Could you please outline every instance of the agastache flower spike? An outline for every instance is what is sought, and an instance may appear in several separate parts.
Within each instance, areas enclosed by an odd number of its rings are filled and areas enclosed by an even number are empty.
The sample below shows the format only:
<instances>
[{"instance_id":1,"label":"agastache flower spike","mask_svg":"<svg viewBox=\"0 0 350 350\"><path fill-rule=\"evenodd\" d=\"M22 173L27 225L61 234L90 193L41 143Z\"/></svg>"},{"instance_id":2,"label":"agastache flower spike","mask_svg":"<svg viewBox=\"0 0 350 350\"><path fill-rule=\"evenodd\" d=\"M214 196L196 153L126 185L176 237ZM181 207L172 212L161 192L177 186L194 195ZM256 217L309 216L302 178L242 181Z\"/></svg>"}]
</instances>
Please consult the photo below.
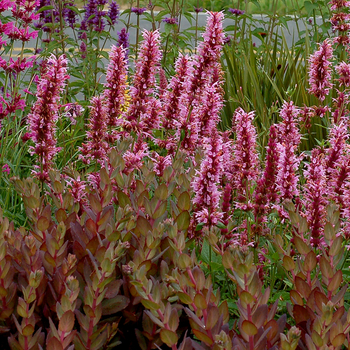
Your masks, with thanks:
<instances>
[{"instance_id":1,"label":"agastache flower spike","mask_svg":"<svg viewBox=\"0 0 350 350\"><path fill-rule=\"evenodd\" d=\"M278 126L279 138L279 143L277 146L277 151L279 152L278 169L277 177L276 179L277 187L280 193L280 200L291 199L298 194L297 184L298 180L296 173L301 159L295 155L295 151L300 142L301 136L296 123L299 112L299 109L294 106L292 101L290 102L284 102L280 114L283 120Z\"/></svg>"},{"instance_id":2,"label":"agastache flower spike","mask_svg":"<svg viewBox=\"0 0 350 350\"><path fill-rule=\"evenodd\" d=\"M117 120L121 112L121 108L125 102L125 97L127 78L127 66L125 56L125 48L119 47L113 45L109 54L110 62L107 69L106 78L106 88L103 93L103 98L105 99L107 108L106 112L107 114L107 126L113 140L111 129L118 125Z\"/></svg>"},{"instance_id":3,"label":"agastache flower spike","mask_svg":"<svg viewBox=\"0 0 350 350\"><path fill-rule=\"evenodd\" d=\"M220 182L223 170L222 144L222 140L215 128L212 128L210 137L204 138L204 146L205 154L199 170L192 183L192 187L195 194L193 201L195 208L195 216L197 223L203 223L208 227L216 224L222 218L223 214L220 210L219 203L221 194L218 189L218 185Z\"/></svg>"},{"instance_id":4,"label":"agastache flower spike","mask_svg":"<svg viewBox=\"0 0 350 350\"><path fill-rule=\"evenodd\" d=\"M55 133L56 129L55 124L58 118L58 114L60 94L64 90L65 82L69 77L66 73L67 71L67 61L64 55L57 58L53 54L48 60L49 65L47 70L40 80L37 89L37 100L34 105L31 112L28 116L28 121L30 132L30 136L36 145L30 148L32 154L37 154L41 165L36 167L37 171L33 173L42 180L47 180L49 171L52 167L53 158L60 149L56 145Z\"/></svg>"},{"instance_id":5,"label":"agastache flower spike","mask_svg":"<svg viewBox=\"0 0 350 350\"><path fill-rule=\"evenodd\" d=\"M236 142L234 146L234 167L237 171L237 175L234 174L233 187L237 192L238 202L245 203L243 206L239 205L244 210L249 209L249 202L251 184L256 180L259 173L259 163L258 154L256 148L256 131L252 122L254 118L254 112L246 113L242 108L238 108L233 115L234 130L236 133Z\"/></svg>"},{"instance_id":6,"label":"agastache flower spike","mask_svg":"<svg viewBox=\"0 0 350 350\"><path fill-rule=\"evenodd\" d=\"M340 62L335 68L339 77L339 84L340 86L344 85L344 87L349 87L350 85L350 65L343 61L344 62Z\"/></svg>"},{"instance_id":7,"label":"agastache flower spike","mask_svg":"<svg viewBox=\"0 0 350 350\"><path fill-rule=\"evenodd\" d=\"M270 128L269 140L266 153L266 162L264 172L262 178L257 181L257 186L255 190L254 214L256 225L256 229L257 233L261 233L262 231L261 223L266 221L266 215L269 208L269 204L274 204L278 197L277 192L276 181L277 171L278 155L276 151L277 147L277 128L274 123Z\"/></svg>"},{"instance_id":8,"label":"agastache flower spike","mask_svg":"<svg viewBox=\"0 0 350 350\"><path fill-rule=\"evenodd\" d=\"M139 57L136 63L136 71L134 77L133 85L130 89L131 100L129 109L124 116L127 119L124 126L127 130L134 129L138 130L141 116L147 116L148 108L154 104L149 101L154 99L153 95L156 87L156 75L159 71L159 66L161 58L160 43L160 35L159 31L150 32L145 30L143 34L144 39L141 46Z\"/></svg>"},{"instance_id":9,"label":"agastache flower spike","mask_svg":"<svg viewBox=\"0 0 350 350\"><path fill-rule=\"evenodd\" d=\"M107 137L107 110L102 97L96 97L96 96L91 99L92 103L88 127L87 135L88 141L82 144L80 157L85 163L90 164L91 160L94 160L103 165L105 160L107 159L107 155L108 145L106 141Z\"/></svg>"},{"instance_id":10,"label":"agastache flower spike","mask_svg":"<svg viewBox=\"0 0 350 350\"><path fill-rule=\"evenodd\" d=\"M317 248L322 241L326 215L326 207L327 203L326 196L327 192L326 187L326 182L324 162L324 158L320 149L313 149L312 152L310 162L307 166L307 170L304 171L304 176L307 182L304 188L305 190L305 198L304 202L306 210L306 216L310 228L311 240L311 245Z\"/></svg>"},{"instance_id":11,"label":"agastache flower spike","mask_svg":"<svg viewBox=\"0 0 350 350\"><path fill-rule=\"evenodd\" d=\"M309 70L309 81L310 87L309 92L315 95L320 101L324 100L326 95L328 95L329 91L332 86L331 79L331 60L333 57L333 49L330 41L331 40L327 39L319 46L319 50L312 55L309 60L310 65Z\"/></svg>"}]
</instances>

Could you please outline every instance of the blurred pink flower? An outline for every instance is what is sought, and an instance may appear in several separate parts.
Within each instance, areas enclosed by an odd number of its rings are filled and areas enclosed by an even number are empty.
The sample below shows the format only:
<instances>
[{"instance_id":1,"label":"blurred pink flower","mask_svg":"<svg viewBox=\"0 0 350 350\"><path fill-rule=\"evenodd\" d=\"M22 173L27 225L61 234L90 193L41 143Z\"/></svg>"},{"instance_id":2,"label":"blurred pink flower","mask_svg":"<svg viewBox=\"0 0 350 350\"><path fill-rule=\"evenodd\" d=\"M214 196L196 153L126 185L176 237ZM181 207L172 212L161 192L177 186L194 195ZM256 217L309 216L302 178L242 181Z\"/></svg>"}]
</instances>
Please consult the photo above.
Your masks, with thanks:
<instances>
[{"instance_id":1,"label":"blurred pink flower","mask_svg":"<svg viewBox=\"0 0 350 350\"><path fill-rule=\"evenodd\" d=\"M8 176L9 175L11 170L10 169L9 165L8 164L4 164L6 165L3 165L2 170L5 174L6 172Z\"/></svg>"}]
</instances>

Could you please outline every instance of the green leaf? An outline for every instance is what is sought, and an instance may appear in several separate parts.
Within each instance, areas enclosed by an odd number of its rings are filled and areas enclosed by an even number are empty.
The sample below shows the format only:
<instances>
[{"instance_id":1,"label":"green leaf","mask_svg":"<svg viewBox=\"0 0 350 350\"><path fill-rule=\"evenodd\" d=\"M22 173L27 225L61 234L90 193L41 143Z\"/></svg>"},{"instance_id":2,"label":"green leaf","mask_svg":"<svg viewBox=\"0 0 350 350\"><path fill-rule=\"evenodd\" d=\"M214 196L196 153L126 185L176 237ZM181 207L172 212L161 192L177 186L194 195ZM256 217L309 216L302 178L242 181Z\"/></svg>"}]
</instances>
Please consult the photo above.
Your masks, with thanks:
<instances>
[{"instance_id":1,"label":"green leaf","mask_svg":"<svg viewBox=\"0 0 350 350\"><path fill-rule=\"evenodd\" d=\"M203 242L202 247L201 254L200 256L202 261L206 263L206 264L210 264L210 252L211 248L206 238Z\"/></svg>"},{"instance_id":2,"label":"green leaf","mask_svg":"<svg viewBox=\"0 0 350 350\"><path fill-rule=\"evenodd\" d=\"M173 347L172 346L177 344L178 340L178 337L176 333L170 330L164 329L163 328L160 332L160 337L163 342L169 347Z\"/></svg>"},{"instance_id":3,"label":"green leaf","mask_svg":"<svg viewBox=\"0 0 350 350\"><path fill-rule=\"evenodd\" d=\"M190 216L188 211L182 211L177 217L175 223L176 221L179 230L185 230L189 227L190 221Z\"/></svg>"}]
</instances>

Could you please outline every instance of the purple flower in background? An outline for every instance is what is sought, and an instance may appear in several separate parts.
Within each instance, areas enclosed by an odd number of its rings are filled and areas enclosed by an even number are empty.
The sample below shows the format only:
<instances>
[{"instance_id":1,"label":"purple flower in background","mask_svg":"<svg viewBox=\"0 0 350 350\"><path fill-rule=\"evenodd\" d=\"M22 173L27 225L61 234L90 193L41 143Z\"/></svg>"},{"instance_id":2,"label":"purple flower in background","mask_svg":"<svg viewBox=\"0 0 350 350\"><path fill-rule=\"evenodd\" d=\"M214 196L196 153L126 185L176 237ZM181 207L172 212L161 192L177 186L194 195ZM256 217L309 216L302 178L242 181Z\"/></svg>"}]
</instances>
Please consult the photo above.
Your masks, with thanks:
<instances>
[{"instance_id":1,"label":"purple flower in background","mask_svg":"<svg viewBox=\"0 0 350 350\"><path fill-rule=\"evenodd\" d=\"M203 8L202 7L196 8L198 7L194 7L194 12L198 13L203 12Z\"/></svg>"},{"instance_id":2,"label":"purple flower in background","mask_svg":"<svg viewBox=\"0 0 350 350\"><path fill-rule=\"evenodd\" d=\"M120 46L127 50L125 52L125 56L126 58L128 57L129 49L128 50L129 44L129 35L125 28L122 28L120 32L116 33L118 34L118 46Z\"/></svg>"},{"instance_id":3,"label":"purple flower in background","mask_svg":"<svg viewBox=\"0 0 350 350\"><path fill-rule=\"evenodd\" d=\"M234 15L239 16L244 14L246 12L244 11L239 9L229 8L228 11L229 12Z\"/></svg>"},{"instance_id":4,"label":"purple flower in background","mask_svg":"<svg viewBox=\"0 0 350 350\"><path fill-rule=\"evenodd\" d=\"M165 17L162 21L169 24L177 24L178 22L177 18L173 18Z\"/></svg>"},{"instance_id":5,"label":"purple flower in background","mask_svg":"<svg viewBox=\"0 0 350 350\"><path fill-rule=\"evenodd\" d=\"M232 36L225 36L223 41L225 46L226 43L227 45L231 45L233 38Z\"/></svg>"},{"instance_id":6,"label":"purple flower in background","mask_svg":"<svg viewBox=\"0 0 350 350\"><path fill-rule=\"evenodd\" d=\"M110 4L109 9L107 13L107 15L110 19L111 26L112 25L114 25L116 23L117 19L119 16L119 6L116 1L112 1Z\"/></svg>"},{"instance_id":7,"label":"purple flower in background","mask_svg":"<svg viewBox=\"0 0 350 350\"><path fill-rule=\"evenodd\" d=\"M68 3L64 3L63 14L63 16L65 20L71 28L74 28L74 25L76 21L76 18L77 14L71 9L66 6L75 7L74 2L66 2Z\"/></svg>"},{"instance_id":8,"label":"purple flower in background","mask_svg":"<svg viewBox=\"0 0 350 350\"><path fill-rule=\"evenodd\" d=\"M132 7L131 10L131 12L136 13L134 14L140 15L144 13L147 9L146 7L142 8L138 7Z\"/></svg>"}]
</instances>

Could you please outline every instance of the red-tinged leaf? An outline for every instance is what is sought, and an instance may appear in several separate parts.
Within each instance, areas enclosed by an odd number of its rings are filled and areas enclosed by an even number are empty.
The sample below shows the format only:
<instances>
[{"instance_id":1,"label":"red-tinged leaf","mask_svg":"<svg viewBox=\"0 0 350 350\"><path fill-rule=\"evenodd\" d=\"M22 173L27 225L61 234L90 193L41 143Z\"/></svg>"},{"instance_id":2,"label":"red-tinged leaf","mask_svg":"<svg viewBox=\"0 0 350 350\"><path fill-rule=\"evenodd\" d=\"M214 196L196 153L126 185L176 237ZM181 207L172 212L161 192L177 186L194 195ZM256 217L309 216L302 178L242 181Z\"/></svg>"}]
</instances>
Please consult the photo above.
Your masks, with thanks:
<instances>
[{"instance_id":1,"label":"red-tinged leaf","mask_svg":"<svg viewBox=\"0 0 350 350\"><path fill-rule=\"evenodd\" d=\"M338 289L343 279L342 276L342 271L340 270L338 270L334 275L329 284L328 285L328 291L332 292L333 293Z\"/></svg>"},{"instance_id":2,"label":"red-tinged leaf","mask_svg":"<svg viewBox=\"0 0 350 350\"><path fill-rule=\"evenodd\" d=\"M41 216L38 221L37 223L37 227L41 232L45 231L49 228L50 222L46 217L42 216Z\"/></svg>"},{"instance_id":3,"label":"red-tinged leaf","mask_svg":"<svg viewBox=\"0 0 350 350\"><path fill-rule=\"evenodd\" d=\"M100 201L95 194L91 193L89 196L89 201L91 208L94 212L96 214L100 213L102 211L102 207Z\"/></svg>"},{"instance_id":4,"label":"red-tinged leaf","mask_svg":"<svg viewBox=\"0 0 350 350\"><path fill-rule=\"evenodd\" d=\"M192 329L192 331L197 338L201 341L203 341L206 345L211 346L213 344L213 340L206 334L201 332L201 331L194 329Z\"/></svg>"},{"instance_id":5,"label":"red-tinged leaf","mask_svg":"<svg viewBox=\"0 0 350 350\"><path fill-rule=\"evenodd\" d=\"M324 293L323 293L319 291L315 291L315 302L317 306L317 307L321 312L322 308L322 303L326 305L328 302L328 300Z\"/></svg>"},{"instance_id":6,"label":"red-tinged leaf","mask_svg":"<svg viewBox=\"0 0 350 350\"><path fill-rule=\"evenodd\" d=\"M47 251L46 253L45 251L44 258L52 267L55 267L56 266L56 262L55 261L52 257Z\"/></svg>"},{"instance_id":7,"label":"red-tinged leaf","mask_svg":"<svg viewBox=\"0 0 350 350\"><path fill-rule=\"evenodd\" d=\"M124 309L129 305L130 301L131 300L127 297L122 295L117 295L119 296L116 296L111 299L105 299L102 303L102 314L105 315L111 315L116 313Z\"/></svg>"},{"instance_id":8,"label":"red-tinged leaf","mask_svg":"<svg viewBox=\"0 0 350 350\"><path fill-rule=\"evenodd\" d=\"M341 236L339 236L335 238L329 250L329 256L335 256L339 254L342 248L343 237Z\"/></svg>"},{"instance_id":9,"label":"red-tinged leaf","mask_svg":"<svg viewBox=\"0 0 350 350\"><path fill-rule=\"evenodd\" d=\"M150 230L152 233L152 227L148 220L141 216L140 215L137 219L137 226L136 226L138 230L139 230L142 235L146 236Z\"/></svg>"},{"instance_id":10,"label":"red-tinged leaf","mask_svg":"<svg viewBox=\"0 0 350 350\"><path fill-rule=\"evenodd\" d=\"M187 230L189 226L190 222L190 215L188 211L182 211L177 217L175 221L177 224L179 230Z\"/></svg>"},{"instance_id":11,"label":"red-tinged leaf","mask_svg":"<svg viewBox=\"0 0 350 350\"><path fill-rule=\"evenodd\" d=\"M175 308L174 307L171 311L170 317L168 323L169 328L175 333L179 325L179 321L178 310Z\"/></svg>"},{"instance_id":12,"label":"red-tinged leaf","mask_svg":"<svg viewBox=\"0 0 350 350\"><path fill-rule=\"evenodd\" d=\"M290 291L290 297L291 301L295 306L295 304L298 305L302 305L304 304L303 301L302 297L300 295L297 291L293 290Z\"/></svg>"},{"instance_id":13,"label":"red-tinged leaf","mask_svg":"<svg viewBox=\"0 0 350 350\"><path fill-rule=\"evenodd\" d=\"M223 322L224 324L228 322L229 320L229 312L227 300L226 300L222 302L219 307L219 312L223 317Z\"/></svg>"},{"instance_id":14,"label":"red-tinged leaf","mask_svg":"<svg viewBox=\"0 0 350 350\"><path fill-rule=\"evenodd\" d=\"M180 269L185 270L189 267L193 266L192 265L191 257L184 253L182 253L179 257L177 263L177 265Z\"/></svg>"},{"instance_id":15,"label":"red-tinged leaf","mask_svg":"<svg viewBox=\"0 0 350 350\"><path fill-rule=\"evenodd\" d=\"M178 292L177 295L182 303L187 304L191 304L193 300L192 299L188 294L182 292Z\"/></svg>"},{"instance_id":16,"label":"red-tinged leaf","mask_svg":"<svg viewBox=\"0 0 350 350\"><path fill-rule=\"evenodd\" d=\"M307 334L305 334L305 338L307 346L307 349L310 350L317 350L317 349L314 343L313 342L311 337Z\"/></svg>"},{"instance_id":17,"label":"red-tinged leaf","mask_svg":"<svg viewBox=\"0 0 350 350\"><path fill-rule=\"evenodd\" d=\"M121 207L124 208L128 205L130 206L131 204L131 202L129 198L124 192L120 191L118 191L117 194L118 202Z\"/></svg>"},{"instance_id":18,"label":"red-tinged leaf","mask_svg":"<svg viewBox=\"0 0 350 350\"><path fill-rule=\"evenodd\" d=\"M90 233L94 236L97 234L97 227L95 222L90 218L86 221L85 225L86 229L88 229Z\"/></svg>"},{"instance_id":19,"label":"red-tinged leaf","mask_svg":"<svg viewBox=\"0 0 350 350\"><path fill-rule=\"evenodd\" d=\"M294 319L297 325L303 322L306 322L312 317L306 308L300 305L294 305L293 308L293 313ZM314 319L314 314L312 319Z\"/></svg>"},{"instance_id":20,"label":"red-tinged leaf","mask_svg":"<svg viewBox=\"0 0 350 350\"><path fill-rule=\"evenodd\" d=\"M319 260L319 262L321 270L323 276L329 279L333 277L333 270L330 264L324 256L321 256Z\"/></svg>"},{"instance_id":21,"label":"red-tinged leaf","mask_svg":"<svg viewBox=\"0 0 350 350\"><path fill-rule=\"evenodd\" d=\"M63 332L67 333L71 331L73 329L75 320L74 313L70 310L69 310L65 312L60 319L58 327L58 329L62 331Z\"/></svg>"},{"instance_id":22,"label":"red-tinged leaf","mask_svg":"<svg viewBox=\"0 0 350 350\"><path fill-rule=\"evenodd\" d=\"M334 228L332 224L328 222L327 222L324 228L324 234L325 238L329 241L331 241L336 237L336 233Z\"/></svg>"},{"instance_id":23,"label":"red-tinged leaf","mask_svg":"<svg viewBox=\"0 0 350 350\"><path fill-rule=\"evenodd\" d=\"M264 327L266 329L270 328L270 330L268 332L266 338L267 336L268 341L270 341L270 342L274 339L278 332L278 326L277 322L273 319L269 321Z\"/></svg>"},{"instance_id":24,"label":"red-tinged leaf","mask_svg":"<svg viewBox=\"0 0 350 350\"><path fill-rule=\"evenodd\" d=\"M316 267L317 263L316 254L312 251L311 251L306 255L304 263L304 269L306 272L310 272L314 270Z\"/></svg>"},{"instance_id":25,"label":"red-tinged leaf","mask_svg":"<svg viewBox=\"0 0 350 350\"><path fill-rule=\"evenodd\" d=\"M248 305L254 302L255 299L254 298L249 292L244 291L240 293L239 297L241 301L242 302L246 305Z\"/></svg>"},{"instance_id":26,"label":"red-tinged leaf","mask_svg":"<svg viewBox=\"0 0 350 350\"><path fill-rule=\"evenodd\" d=\"M34 333L34 329L35 330L33 325L29 324L23 328L22 329L22 334L27 337L32 335Z\"/></svg>"},{"instance_id":27,"label":"red-tinged leaf","mask_svg":"<svg viewBox=\"0 0 350 350\"><path fill-rule=\"evenodd\" d=\"M311 336L312 340L317 347L322 347L324 344L322 337L314 330L313 329Z\"/></svg>"},{"instance_id":28,"label":"red-tinged leaf","mask_svg":"<svg viewBox=\"0 0 350 350\"><path fill-rule=\"evenodd\" d=\"M206 300L206 298L201 294L196 294L194 298L194 303L196 306L198 308L202 310L206 309L208 306Z\"/></svg>"},{"instance_id":29,"label":"red-tinged leaf","mask_svg":"<svg viewBox=\"0 0 350 350\"><path fill-rule=\"evenodd\" d=\"M311 292L311 289L309 285L301 278L297 276L296 275L295 281L295 285L297 290L305 300L307 300Z\"/></svg>"},{"instance_id":30,"label":"red-tinged leaf","mask_svg":"<svg viewBox=\"0 0 350 350\"><path fill-rule=\"evenodd\" d=\"M256 326L258 329L263 326L267 319L268 313L268 307L265 303L264 305L260 305L256 310L252 316L252 321Z\"/></svg>"},{"instance_id":31,"label":"red-tinged leaf","mask_svg":"<svg viewBox=\"0 0 350 350\"><path fill-rule=\"evenodd\" d=\"M0 297L6 297L8 293L7 289L6 289L1 286L0 287Z\"/></svg>"},{"instance_id":32,"label":"red-tinged leaf","mask_svg":"<svg viewBox=\"0 0 350 350\"><path fill-rule=\"evenodd\" d=\"M190 309L186 307L185 310L186 313L200 328L205 329L205 325L204 324Z\"/></svg>"},{"instance_id":33,"label":"red-tinged leaf","mask_svg":"<svg viewBox=\"0 0 350 350\"><path fill-rule=\"evenodd\" d=\"M157 317L153 315L151 311L147 310L144 311L144 312L150 319L153 323L158 325L160 328L164 328L165 326ZM153 328L153 325L152 326ZM145 328L144 329L145 331Z\"/></svg>"},{"instance_id":34,"label":"red-tinged leaf","mask_svg":"<svg viewBox=\"0 0 350 350\"><path fill-rule=\"evenodd\" d=\"M167 202L165 201L163 201L160 205L155 211L152 216L153 219L157 219L162 216L165 212L167 207Z\"/></svg>"},{"instance_id":35,"label":"red-tinged leaf","mask_svg":"<svg viewBox=\"0 0 350 350\"><path fill-rule=\"evenodd\" d=\"M91 349L95 350L99 350L103 348L103 347L106 343L108 336L106 331L103 331L103 332L99 334L97 338L92 342Z\"/></svg>"},{"instance_id":36,"label":"red-tinged leaf","mask_svg":"<svg viewBox=\"0 0 350 350\"><path fill-rule=\"evenodd\" d=\"M179 197L177 203L177 205L180 211L186 211L190 210L190 206L191 202L190 200L190 196L188 192L183 192Z\"/></svg>"},{"instance_id":37,"label":"red-tinged leaf","mask_svg":"<svg viewBox=\"0 0 350 350\"><path fill-rule=\"evenodd\" d=\"M256 326L251 322L247 320L244 320L242 323L241 328L244 333L248 336L253 336L257 334L258 332L258 330Z\"/></svg>"},{"instance_id":38,"label":"red-tinged leaf","mask_svg":"<svg viewBox=\"0 0 350 350\"><path fill-rule=\"evenodd\" d=\"M344 306L342 306L335 312L334 312L332 320L332 323L336 323L344 314L345 310Z\"/></svg>"},{"instance_id":39,"label":"red-tinged leaf","mask_svg":"<svg viewBox=\"0 0 350 350\"><path fill-rule=\"evenodd\" d=\"M158 310L160 307L161 306L157 303L149 300L143 299L141 302L144 307L150 310Z\"/></svg>"},{"instance_id":40,"label":"red-tinged leaf","mask_svg":"<svg viewBox=\"0 0 350 350\"><path fill-rule=\"evenodd\" d=\"M338 347L342 345L344 345L346 337L345 336L342 332L341 334L339 334L334 338L331 340L331 342L334 347Z\"/></svg>"},{"instance_id":41,"label":"red-tinged leaf","mask_svg":"<svg viewBox=\"0 0 350 350\"><path fill-rule=\"evenodd\" d=\"M160 336L161 340L169 347L173 347L172 346L177 344L178 340L178 337L176 333L170 330L165 329L161 329L160 334Z\"/></svg>"},{"instance_id":42,"label":"red-tinged leaf","mask_svg":"<svg viewBox=\"0 0 350 350\"><path fill-rule=\"evenodd\" d=\"M75 314L77 318L79 325L87 332L89 329L89 319L78 310L75 310Z\"/></svg>"},{"instance_id":43,"label":"red-tinged leaf","mask_svg":"<svg viewBox=\"0 0 350 350\"><path fill-rule=\"evenodd\" d=\"M166 200L168 197L168 188L166 184L160 184L155 190L154 196L161 200Z\"/></svg>"},{"instance_id":44,"label":"red-tinged leaf","mask_svg":"<svg viewBox=\"0 0 350 350\"><path fill-rule=\"evenodd\" d=\"M59 209L58 209L55 215L58 222L63 222L67 219L67 215L65 210L61 208Z\"/></svg>"},{"instance_id":45,"label":"red-tinged leaf","mask_svg":"<svg viewBox=\"0 0 350 350\"><path fill-rule=\"evenodd\" d=\"M283 259L283 266L287 271L291 271L295 269L295 265L296 266L294 261L291 257L287 256L284 256Z\"/></svg>"},{"instance_id":46,"label":"red-tinged leaf","mask_svg":"<svg viewBox=\"0 0 350 350\"><path fill-rule=\"evenodd\" d=\"M233 260L232 255L229 251L230 250L226 250L224 253L222 260L222 263L225 269L231 269L232 267Z\"/></svg>"},{"instance_id":47,"label":"red-tinged leaf","mask_svg":"<svg viewBox=\"0 0 350 350\"><path fill-rule=\"evenodd\" d=\"M47 342L46 350L63 350L63 347L61 343L57 338L53 337Z\"/></svg>"},{"instance_id":48,"label":"red-tinged leaf","mask_svg":"<svg viewBox=\"0 0 350 350\"><path fill-rule=\"evenodd\" d=\"M300 237L294 236L294 242L295 246L300 254L305 255L307 255L310 251L311 249Z\"/></svg>"},{"instance_id":49,"label":"red-tinged leaf","mask_svg":"<svg viewBox=\"0 0 350 350\"><path fill-rule=\"evenodd\" d=\"M207 315L206 326L206 330L210 330L213 329L217 322L218 322L220 314L219 313L218 309L214 306L210 307L209 305L209 309Z\"/></svg>"},{"instance_id":50,"label":"red-tinged leaf","mask_svg":"<svg viewBox=\"0 0 350 350\"><path fill-rule=\"evenodd\" d=\"M27 309L27 305L23 298L19 297L18 300L17 311L18 315L24 318L27 318L28 316Z\"/></svg>"}]
</instances>

